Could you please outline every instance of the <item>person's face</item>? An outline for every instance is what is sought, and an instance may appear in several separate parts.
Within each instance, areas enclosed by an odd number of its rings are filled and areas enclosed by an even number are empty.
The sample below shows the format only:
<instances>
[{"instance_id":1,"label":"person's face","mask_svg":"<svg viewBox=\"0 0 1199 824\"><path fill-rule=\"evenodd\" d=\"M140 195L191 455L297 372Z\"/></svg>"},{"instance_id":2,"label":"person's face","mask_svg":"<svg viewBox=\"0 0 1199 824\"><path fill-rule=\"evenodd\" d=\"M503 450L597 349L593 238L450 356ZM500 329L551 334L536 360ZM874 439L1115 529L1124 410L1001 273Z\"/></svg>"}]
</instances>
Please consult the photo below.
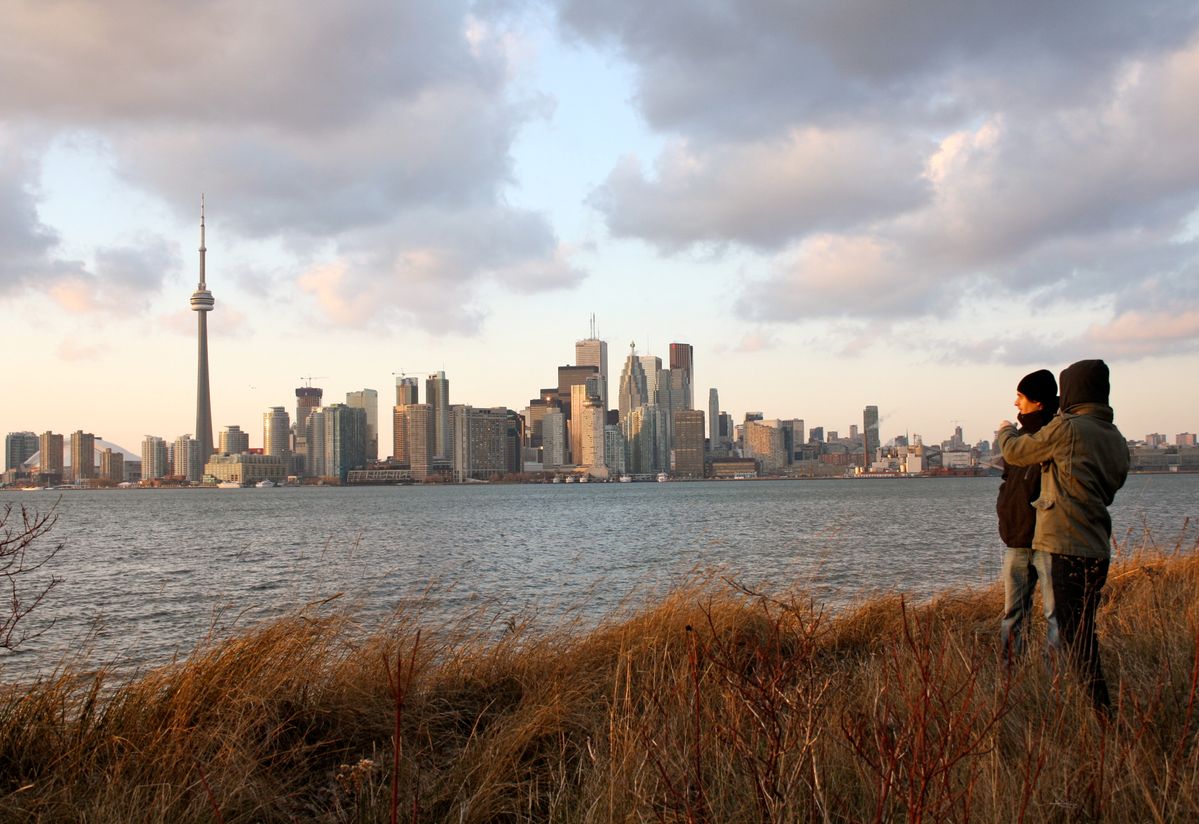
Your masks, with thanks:
<instances>
[{"instance_id":1,"label":"person's face","mask_svg":"<svg viewBox=\"0 0 1199 824\"><path fill-rule=\"evenodd\" d=\"M1020 414L1028 414L1043 409L1043 403L1039 401L1033 401L1026 397L1023 393L1017 392L1014 406L1018 409Z\"/></svg>"}]
</instances>

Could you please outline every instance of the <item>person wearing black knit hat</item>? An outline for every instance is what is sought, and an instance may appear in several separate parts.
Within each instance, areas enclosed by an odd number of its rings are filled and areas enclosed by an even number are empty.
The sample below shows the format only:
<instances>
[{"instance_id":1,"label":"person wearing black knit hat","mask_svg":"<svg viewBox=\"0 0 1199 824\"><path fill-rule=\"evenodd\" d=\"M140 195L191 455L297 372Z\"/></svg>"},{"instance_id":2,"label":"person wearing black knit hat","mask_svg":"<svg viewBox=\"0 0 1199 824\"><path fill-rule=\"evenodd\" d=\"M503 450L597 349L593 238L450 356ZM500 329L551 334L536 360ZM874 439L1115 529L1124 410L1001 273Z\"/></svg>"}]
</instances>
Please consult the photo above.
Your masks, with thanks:
<instances>
[{"instance_id":1,"label":"person wearing black knit hat","mask_svg":"<svg viewBox=\"0 0 1199 824\"><path fill-rule=\"evenodd\" d=\"M1030 615L1032 600L1038 577L1036 554L1032 547L1037 515L1032 503L1040 496L1041 467L1005 465L996 505L1000 536L1006 547L1001 575L1005 594L1004 614L1001 623L1001 645L1005 662L1010 666L1014 657L1024 650L1024 628ZM1040 430L1058 411L1057 384L1051 371L1041 369L1023 377L1017 385L1015 405L1019 412L1020 433L1032 434Z\"/></svg>"},{"instance_id":2,"label":"person wearing black knit hat","mask_svg":"<svg viewBox=\"0 0 1199 824\"><path fill-rule=\"evenodd\" d=\"M1018 432L1009 421L1001 422L996 438L1004 460L1009 466L1041 466L1041 493L1033 504L1037 512L1032 547L1048 621L1047 643L1055 658L1064 657L1077 672L1099 715L1106 719L1110 712L1110 696L1101 663L1095 624L1098 605L1110 563L1112 524L1108 508L1127 477L1130 462L1127 442L1114 423L1114 413L1109 403L1110 383L1108 366L1101 360L1083 360L1069 366L1059 375L1060 413L1035 433Z\"/></svg>"}]
</instances>

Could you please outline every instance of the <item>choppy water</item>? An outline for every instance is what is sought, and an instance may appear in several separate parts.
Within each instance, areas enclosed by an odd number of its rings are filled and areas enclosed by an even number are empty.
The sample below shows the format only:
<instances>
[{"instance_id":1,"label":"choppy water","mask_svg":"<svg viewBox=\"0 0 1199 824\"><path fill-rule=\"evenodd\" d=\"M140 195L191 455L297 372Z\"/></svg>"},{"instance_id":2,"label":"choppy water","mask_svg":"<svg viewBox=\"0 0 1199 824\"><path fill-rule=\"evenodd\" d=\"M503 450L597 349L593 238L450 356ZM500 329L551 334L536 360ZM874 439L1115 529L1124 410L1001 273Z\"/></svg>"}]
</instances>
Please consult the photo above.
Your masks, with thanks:
<instances>
[{"instance_id":1,"label":"choppy water","mask_svg":"<svg viewBox=\"0 0 1199 824\"><path fill-rule=\"evenodd\" d=\"M947 479L400 487L0 492L0 503L43 509L56 505L59 518L51 537L66 544L51 568L63 581L31 618L31 627L55 621L46 633L0 661L0 678L8 680L52 668L66 652L88 647L90 660L127 667L157 664L193 647L214 626L223 631L339 593L369 621L418 601L430 622L484 603L493 615L533 613L550 618L572 608L593 619L611 613L623 600L677 584L697 568L718 568L748 584L777 590L800 582L832 606L871 591L898 589L918 598L956 586L993 582L1002 556L993 507L999 479ZM1199 476L1152 475L1131 477L1112 507L1117 541L1131 546L1149 537L1161 546L1193 545L1199 534Z\"/></svg>"}]
</instances>

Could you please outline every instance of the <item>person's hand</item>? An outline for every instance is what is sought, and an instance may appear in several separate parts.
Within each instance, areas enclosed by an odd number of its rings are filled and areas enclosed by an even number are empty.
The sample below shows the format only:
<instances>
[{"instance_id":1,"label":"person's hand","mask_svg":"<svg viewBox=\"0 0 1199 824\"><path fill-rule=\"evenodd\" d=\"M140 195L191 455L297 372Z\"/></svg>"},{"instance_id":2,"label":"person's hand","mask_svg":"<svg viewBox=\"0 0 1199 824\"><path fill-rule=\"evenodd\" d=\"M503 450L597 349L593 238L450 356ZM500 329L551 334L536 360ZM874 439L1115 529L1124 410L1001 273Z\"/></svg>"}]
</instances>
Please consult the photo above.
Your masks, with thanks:
<instances>
[{"instance_id":1,"label":"person's hand","mask_svg":"<svg viewBox=\"0 0 1199 824\"><path fill-rule=\"evenodd\" d=\"M1008 427L1013 427L1014 429L1014 424L1006 419L1001 421L998 427L997 431L1001 430Z\"/></svg>"}]
</instances>

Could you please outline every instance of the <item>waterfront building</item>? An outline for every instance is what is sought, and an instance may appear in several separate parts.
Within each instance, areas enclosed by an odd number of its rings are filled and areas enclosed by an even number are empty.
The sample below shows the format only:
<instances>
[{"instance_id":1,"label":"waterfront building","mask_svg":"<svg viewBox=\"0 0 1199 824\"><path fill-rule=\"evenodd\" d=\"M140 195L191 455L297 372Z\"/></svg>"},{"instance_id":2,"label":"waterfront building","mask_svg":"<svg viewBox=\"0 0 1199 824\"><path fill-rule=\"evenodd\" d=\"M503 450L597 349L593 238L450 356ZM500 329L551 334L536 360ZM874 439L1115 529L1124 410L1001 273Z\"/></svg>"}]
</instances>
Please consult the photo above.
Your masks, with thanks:
<instances>
[{"instance_id":1,"label":"waterfront building","mask_svg":"<svg viewBox=\"0 0 1199 824\"><path fill-rule=\"evenodd\" d=\"M214 309L214 299L206 284L205 261L206 250L205 237L204 199L202 195L200 223L199 272L199 283L190 300L190 307L197 315L198 359L197 388L196 437L199 451L205 461L213 451L213 434L212 429L207 336L207 314Z\"/></svg>"},{"instance_id":2,"label":"waterfront building","mask_svg":"<svg viewBox=\"0 0 1199 824\"><path fill-rule=\"evenodd\" d=\"M205 460L202 454L202 446L200 442L193 439L189 433L176 438L174 443L173 456L173 468L172 475L190 482L198 482L202 479Z\"/></svg>"},{"instance_id":3,"label":"waterfront building","mask_svg":"<svg viewBox=\"0 0 1199 824\"><path fill-rule=\"evenodd\" d=\"M635 342L630 344L630 352L626 359L621 375L618 391L618 401L619 418L622 423L631 415L632 411L649 402L646 375L640 358L636 355Z\"/></svg>"},{"instance_id":4,"label":"waterfront building","mask_svg":"<svg viewBox=\"0 0 1199 824\"><path fill-rule=\"evenodd\" d=\"M241 431L239 425L228 425L219 435L219 441L218 454L229 455L244 453L249 451L249 433Z\"/></svg>"},{"instance_id":5,"label":"waterfront building","mask_svg":"<svg viewBox=\"0 0 1199 824\"><path fill-rule=\"evenodd\" d=\"M393 434L392 461L403 466L408 466L410 462L408 440L408 418L405 410L408 404L397 404L393 409Z\"/></svg>"},{"instance_id":6,"label":"waterfront building","mask_svg":"<svg viewBox=\"0 0 1199 824\"><path fill-rule=\"evenodd\" d=\"M367 414L363 409L342 404L333 404L325 408L325 464L324 471L327 476L337 477L340 482L344 483L350 469L362 468L366 465L368 441Z\"/></svg>"},{"instance_id":7,"label":"waterfront building","mask_svg":"<svg viewBox=\"0 0 1199 824\"><path fill-rule=\"evenodd\" d=\"M685 343L670 343L669 348L669 360L672 379L678 386L671 391L683 391L683 396L681 409L689 410L694 409L694 400L692 392L692 387L694 383L694 355L692 345Z\"/></svg>"},{"instance_id":8,"label":"waterfront building","mask_svg":"<svg viewBox=\"0 0 1199 824\"><path fill-rule=\"evenodd\" d=\"M35 432L11 432L6 435L5 444L5 459L4 468L6 472L10 470L20 470L25 462L39 451L39 438Z\"/></svg>"},{"instance_id":9,"label":"waterfront building","mask_svg":"<svg viewBox=\"0 0 1199 824\"><path fill-rule=\"evenodd\" d=\"M286 482L289 467L287 456L245 453L216 455L211 457L204 467L204 475L220 482L232 482L244 485L252 485L264 480L268 480L277 484Z\"/></svg>"},{"instance_id":10,"label":"waterfront building","mask_svg":"<svg viewBox=\"0 0 1199 824\"><path fill-rule=\"evenodd\" d=\"M1176 446L1184 448L1192 448L1196 447L1196 433L1180 433L1176 435Z\"/></svg>"},{"instance_id":11,"label":"waterfront building","mask_svg":"<svg viewBox=\"0 0 1199 824\"><path fill-rule=\"evenodd\" d=\"M379 453L378 446L378 394L376 390L370 389L347 392L346 399L346 405L355 408L363 409L366 414L366 459L373 462L378 460Z\"/></svg>"},{"instance_id":12,"label":"waterfront building","mask_svg":"<svg viewBox=\"0 0 1199 824\"><path fill-rule=\"evenodd\" d=\"M605 410L598 389L598 376L596 382L596 392L587 394L580 402L581 407L579 417L579 453L575 463L587 469L589 473L597 477L607 477L605 455Z\"/></svg>"},{"instance_id":13,"label":"waterfront building","mask_svg":"<svg viewBox=\"0 0 1199 824\"><path fill-rule=\"evenodd\" d=\"M266 455L285 458L285 462L289 461L291 453L290 444L290 418L284 406L271 407L263 416L263 451Z\"/></svg>"},{"instance_id":14,"label":"waterfront building","mask_svg":"<svg viewBox=\"0 0 1199 824\"><path fill-rule=\"evenodd\" d=\"M575 363L580 366L595 366L600 379L600 396L602 405L605 411L608 407L608 370L607 347L606 341L598 339L596 332L594 314L591 318L591 333L589 338L575 342Z\"/></svg>"},{"instance_id":15,"label":"waterfront building","mask_svg":"<svg viewBox=\"0 0 1199 824\"><path fill-rule=\"evenodd\" d=\"M406 405L400 408L404 418L403 427L406 438L405 450L407 461L414 479L423 480L432 473L435 455L435 437L432 405L426 403Z\"/></svg>"},{"instance_id":16,"label":"waterfront building","mask_svg":"<svg viewBox=\"0 0 1199 824\"><path fill-rule=\"evenodd\" d=\"M37 440L37 471L43 475L46 483L62 483L62 459L65 447L62 441L62 436L48 431L42 433Z\"/></svg>"},{"instance_id":17,"label":"waterfront building","mask_svg":"<svg viewBox=\"0 0 1199 824\"><path fill-rule=\"evenodd\" d=\"M449 384L443 370L426 376L426 403L430 406L432 414L435 457L443 460L450 458L452 447L450 436L449 399Z\"/></svg>"},{"instance_id":18,"label":"waterfront building","mask_svg":"<svg viewBox=\"0 0 1199 824\"><path fill-rule=\"evenodd\" d=\"M782 472L787 464L784 434L779 421L747 420L743 428L745 456L758 459L763 472L770 474Z\"/></svg>"},{"instance_id":19,"label":"waterfront building","mask_svg":"<svg viewBox=\"0 0 1199 824\"><path fill-rule=\"evenodd\" d=\"M96 478L95 448L95 436L91 433L85 433L80 429L70 435L70 441L72 476L76 482Z\"/></svg>"},{"instance_id":20,"label":"waterfront building","mask_svg":"<svg viewBox=\"0 0 1199 824\"><path fill-rule=\"evenodd\" d=\"M308 434L309 430L308 419L314 409L321 407L323 392L321 388L309 385L295 388L296 404L296 414L293 423L294 430L293 445L294 452L299 456L302 472L307 474L308 458Z\"/></svg>"},{"instance_id":21,"label":"waterfront building","mask_svg":"<svg viewBox=\"0 0 1199 824\"><path fill-rule=\"evenodd\" d=\"M123 483L125 479L125 463L123 453L106 447L100 455L100 467L99 476L101 480L116 483Z\"/></svg>"},{"instance_id":22,"label":"waterfront building","mask_svg":"<svg viewBox=\"0 0 1199 824\"><path fill-rule=\"evenodd\" d=\"M542 424L542 463L546 470L557 468L567 464L567 444L566 421L565 415L557 408L543 415Z\"/></svg>"},{"instance_id":23,"label":"waterfront building","mask_svg":"<svg viewBox=\"0 0 1199 824\"><path fill-rule=\"evenodd\" d=\"M508 423L508 410L503 407L476 409L468 405L456 405L451 410L452 426L454 442L452 471L455 480L461 482L467 479L489 479L505 474L508 464L505 445Z\"/></svg>"},{"instance_id":24,"label":"waterfront building","mask_svg":"<svg viewBox=\"0 0 1199 824\"><path fill-rule=\"evenodd\" d=\"M626 443L619 424L607 424L604 428L604 461L610 475L618 476L626 473Z\"/></svg>"},{"instance_id":25,"label":"waterfront building","mask_svg":"<svg viewBox=\"0 0 1199 824\"><path fill-rule=\"evenodd\" d=\"M325 406L319 406L309 412L306 419L306 431L304 440L306 447L306 453L304 457L304 473L307 477L322 478L328 475L325 464L326 452L326 441Z\"/></svg>"},{"instance_id":26,"label":"waterfront building","mask_svg":"<svg viewBox=\"0 0 1199 824\"><path fill-rule=\"evenodd\" d=\"M824 428L821 426L811 427L809 431L809 441L818 444L824 442Z\"/></svg>"},{"instance_id":27,"label":"waterfront building","mask_svg":"<svg viewBox=\"0 0 1199 824\"><path fill-rule=\"evenodd\" d=\"M802 460L802 448L805 442L804 437L804 421L800 419L784 419L778 422L783 434L785 461L789 465L795 463L796 460Z\"/></svg>"},{"instance_id":28,"label":"waterfront building","mask_svg":"<svg viewBox=\"0 0 1199 824\"><path fill-rule=\"evenodd\" d=\"M171 466L168 460L168 451L167 444L162 437L146 435L141 446L141 480L153 480L165 477L171 474Z\"/></svg>"},{"instance_id":29,"label":"waterfront building","mask_svg":"<svg viewBox=\"0 0 1199 824\"><path fill-rule=\"evenodd\" d=\"M704 474L704 413L700 410L678 410L673 413L673 424L672 428L674 441L672 460L672 473L680 477L702 478Z\"/></svg>"},{"instance_id":30,"label":"waterfront building","mask_svg":"<svg viewBox=\"0 0 1199 824\"><path fill-rule=\"evenodd\" d=\"M395 406L401 406L415 404L419 402L419 384L417 378L397 376L395 389L396 395Z\"/></svg>"}]
</instances>

